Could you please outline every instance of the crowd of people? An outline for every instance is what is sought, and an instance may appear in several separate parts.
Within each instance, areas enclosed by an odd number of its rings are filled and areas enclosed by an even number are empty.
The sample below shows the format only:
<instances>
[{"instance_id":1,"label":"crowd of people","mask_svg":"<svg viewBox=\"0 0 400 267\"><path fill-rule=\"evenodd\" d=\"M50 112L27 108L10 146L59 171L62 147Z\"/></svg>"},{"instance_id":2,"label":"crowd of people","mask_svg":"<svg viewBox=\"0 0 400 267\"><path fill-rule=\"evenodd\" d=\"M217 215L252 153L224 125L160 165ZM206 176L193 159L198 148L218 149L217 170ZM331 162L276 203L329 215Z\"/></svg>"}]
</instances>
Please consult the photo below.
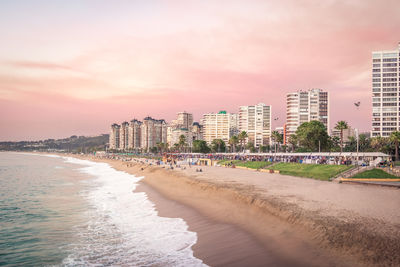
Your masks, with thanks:
<instances>
[{"instance_id":1,"label":"crowd of people","mask_svg":"<svg viewBox=\"0 0 400 267\"><path fill-rule=\"evenodd\" d=\"M317 164L344 165L356 165L369 166L371 162L376 165L383 164L390 165L389 160L381 158L377 156L365 156L357 158L352 155L325 155L322 153L303 153L295 154L291 153L263 154L216 153L212 154L188 153L165 153L160 156L154 156L148 155L144 157L143 155L126 155L115 153L108 153L101 155L96 155L104 158L113 159L119 159L125 161L132 161L150 164L162 165L166 164L172 166L177 166L184 163L190 165L201 165L205 159L212 163L212 165L219 161L224 160L237 161L235 160L246 161L263 161L276 163L281 162L294 163Z\"/></svg>"}]
</instances>

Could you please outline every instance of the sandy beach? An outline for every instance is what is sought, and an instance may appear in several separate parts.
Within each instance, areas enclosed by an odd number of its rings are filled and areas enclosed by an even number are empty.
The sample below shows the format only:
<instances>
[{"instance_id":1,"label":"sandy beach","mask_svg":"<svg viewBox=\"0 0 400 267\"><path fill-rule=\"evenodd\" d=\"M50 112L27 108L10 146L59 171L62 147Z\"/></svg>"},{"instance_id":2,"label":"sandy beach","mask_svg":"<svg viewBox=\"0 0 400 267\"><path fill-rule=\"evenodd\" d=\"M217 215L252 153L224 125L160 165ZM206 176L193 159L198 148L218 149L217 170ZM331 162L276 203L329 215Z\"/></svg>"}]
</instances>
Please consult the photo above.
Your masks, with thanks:
<instances>
[{"instance_id":1,"label":"sandy beach","mask_svg":"<svg viewBox=\"0 0 400 267\"><path fill-rule=\"evenodd\" d=\"M197 232L198 240L193 248L195 256L201 259L210 266L398 266L400 262L399 250L400 246L400 190L393 188L334 183L309 179L237 169L217 167L202 167L203 172L196 172L196 167L170 170L157 166L104 159L86 158L91 160L107 162L115 168L144 178L137 190L145 192L154 203L161 216L182 218L189 224L189 230Z\"/></svg>"}]
</instances>

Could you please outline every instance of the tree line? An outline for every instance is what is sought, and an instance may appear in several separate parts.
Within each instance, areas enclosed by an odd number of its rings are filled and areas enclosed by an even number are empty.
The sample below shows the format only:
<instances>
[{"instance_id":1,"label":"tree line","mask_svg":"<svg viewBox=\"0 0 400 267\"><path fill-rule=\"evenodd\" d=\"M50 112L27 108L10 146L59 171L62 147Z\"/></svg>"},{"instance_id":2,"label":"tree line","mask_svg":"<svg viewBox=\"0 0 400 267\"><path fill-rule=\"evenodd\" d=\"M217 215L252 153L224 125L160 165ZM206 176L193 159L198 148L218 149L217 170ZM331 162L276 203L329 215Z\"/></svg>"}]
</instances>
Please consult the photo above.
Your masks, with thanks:
<instances>
[{"instance_id":1,"label":"tree line","mask_svg":"<svg viewBox=\"0 0 400 267\"><path fill-rule=\"evenodd\" d=\"M271 132L271 143L268 145L262 145L255 147L254 143L248 140L248 133L243 131L229 139L227 145L223 139L214 139L209 146L205 140L194 140L190 147L184 135L181 135L177 143L170 147L165 143L160 143L150 151L154 153L161 152L191 152L195 153L226 152L242 152L246 150L254 153L261 152L353 152L357 151L357 136L349 136L347 140L344 140L344 131L350 127L346 121L338 121L334 128L340 132L340 136L330 136L324 124L316 120L301 124L297 129L295 134L290 135L284 143L284 135L276 131ZM395 155L397 161L400 141L400 132L395 131L388 137L369 137L364 134L358 135L358 152L382 152L388 154Z\"/></svg>"}]
</instances>

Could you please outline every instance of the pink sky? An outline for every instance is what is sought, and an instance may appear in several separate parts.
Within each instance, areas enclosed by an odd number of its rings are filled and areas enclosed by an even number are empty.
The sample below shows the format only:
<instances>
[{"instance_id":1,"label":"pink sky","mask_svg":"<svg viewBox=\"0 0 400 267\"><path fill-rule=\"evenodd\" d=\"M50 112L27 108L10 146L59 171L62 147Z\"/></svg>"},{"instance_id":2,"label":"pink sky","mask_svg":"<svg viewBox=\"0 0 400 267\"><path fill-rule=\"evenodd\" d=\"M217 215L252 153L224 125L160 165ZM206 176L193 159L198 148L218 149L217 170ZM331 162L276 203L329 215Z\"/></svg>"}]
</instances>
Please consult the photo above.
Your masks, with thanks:
<instances>
[{"instance_id":1,"label":"pink sky","mask_svg":"<svg viewBox=\"0 0 400 267\"><path fill-rule=\"evenodd\" d=\"M274 126L282 126L285 121L285 94L302 89L320 88L330 92L331 128L337 120L344 120L363 131L370 131L371 101L371 51L396 49L400 40L400 1L369 0L349 1L307 1L303 0L265 1L84 1L66 1L62 4L44 0L40 1L1 1L0 6L0 32L2 42L0 52L0 140L32 140L67 137L73 135L93 135L109 132L110 123L142 118L148 115L170 121L180 111L192 112L198 121L204 113L222 111L237 112L239 106L263 103L272 105L273 117L280 117ZM352 104L361 100L361 107L357 110Z\"/></svg>"}]
</instances>

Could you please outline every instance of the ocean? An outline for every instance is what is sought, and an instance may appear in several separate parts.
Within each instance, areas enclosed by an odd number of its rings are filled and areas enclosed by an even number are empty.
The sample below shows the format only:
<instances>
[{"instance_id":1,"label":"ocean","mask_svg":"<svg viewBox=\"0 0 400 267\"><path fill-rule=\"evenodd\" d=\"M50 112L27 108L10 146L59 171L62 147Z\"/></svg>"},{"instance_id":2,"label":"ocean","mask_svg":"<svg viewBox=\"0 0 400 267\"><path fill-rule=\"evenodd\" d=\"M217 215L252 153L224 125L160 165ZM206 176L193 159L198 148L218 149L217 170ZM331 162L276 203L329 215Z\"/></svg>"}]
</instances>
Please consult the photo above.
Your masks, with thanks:
<instances>
[{"instance_id":1,"label":"ocean","mask_svg":"<svg viewBox=\"0 0 400 267\"><path fill-rule=\"evenodd\" d=\"M153 203L149 200L144 192L133 192L142 178L111 168L108 164L51 155L3 152L0 156L0 266L205 266L201 260L193 256L192 246L198 241L196 233L189 231L184 219L160 217Z\"/></svg>"}]
</instances>

